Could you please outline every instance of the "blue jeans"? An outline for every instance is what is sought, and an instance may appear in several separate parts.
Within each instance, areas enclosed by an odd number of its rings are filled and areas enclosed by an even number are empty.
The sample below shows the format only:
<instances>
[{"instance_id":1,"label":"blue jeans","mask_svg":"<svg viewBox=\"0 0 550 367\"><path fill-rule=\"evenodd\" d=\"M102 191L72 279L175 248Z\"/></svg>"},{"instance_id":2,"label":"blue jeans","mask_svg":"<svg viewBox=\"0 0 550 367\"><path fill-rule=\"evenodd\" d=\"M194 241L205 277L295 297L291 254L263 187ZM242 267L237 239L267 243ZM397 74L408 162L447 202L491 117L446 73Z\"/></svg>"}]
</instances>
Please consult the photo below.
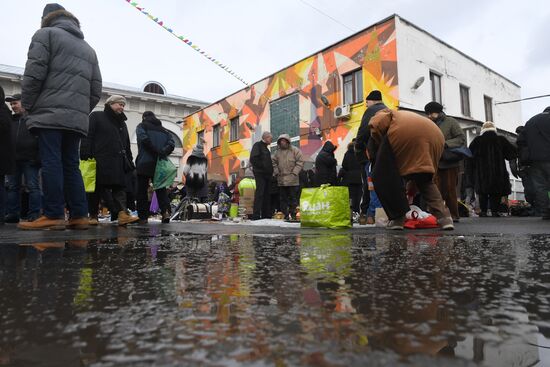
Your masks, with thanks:
<instances>
[{"instance_id":1,"label":"blue jeans","mask_svg":"<svg viewBox=\"0 0 550 367\"><path fill-rule=\"evenodd\" d=\"M39 176L40 166L29 161L18 161L16 164L15 174L7 176L7 215L16 218L20 218L21 206L21 194L22 178L24 175L25 181L25 185L29 193L29 202L28 219L35 219L40 216L41 204L41 193L39 181Z\"/></svg>"},{"instance_id":2,"label":"blue jeans","mask_svg":"<svg viewBox=\"0 0 550 367\"><path fill-rule=\"evenodd\" d=\"M550 202L549 198L550 184L550 162L544 162L532 162L529 170L536 199L535 198L536 205L541 211L543 216L548 217L550 216Z\"/></svg>"},{"instance_id":3,"label":"blue jeans","mask_svg":"<svg viewBox=\"0 0 550 367\"><path fill-rule=\"evenodd\" d=\"M381 208L382 206L375 191L371 189L370 194L370 201L369 206L367 212L367 216L370 217L375 217L375 214L376 208Z\"/></svg>"},{"instance_id":4,"label":"blue jeans","mask_svg":"<svg viewBox=\"0 0 550 367\"><path fill-rule=\"evenodd\" d=\"M56 219L64 218L65 201L70 213L70 218L78 218L87 217L87 201L82 176L79 167L79 147L81 136L75 132L53 129L40 129L38 132L40 156L42 167L42 180L44 196L44 215L49 218Z\"/></svg>"}]
</instances>

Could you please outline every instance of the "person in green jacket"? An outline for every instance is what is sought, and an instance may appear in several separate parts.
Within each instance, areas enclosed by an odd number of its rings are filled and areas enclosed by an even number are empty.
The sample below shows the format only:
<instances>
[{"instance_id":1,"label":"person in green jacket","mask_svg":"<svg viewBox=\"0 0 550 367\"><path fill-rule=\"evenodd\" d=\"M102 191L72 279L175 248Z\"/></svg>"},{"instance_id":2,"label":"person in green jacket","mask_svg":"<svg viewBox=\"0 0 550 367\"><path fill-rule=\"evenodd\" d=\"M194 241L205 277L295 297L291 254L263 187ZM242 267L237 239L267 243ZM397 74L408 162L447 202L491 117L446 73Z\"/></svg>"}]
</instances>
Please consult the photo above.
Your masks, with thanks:
<instances>
[{"instance_id":1,"label":"person in green jacket","mask_svg":"<svg viewBox=\"0 0 550 367\"><path fill-rule=\"evenodd\" d=\"M466 144L466 138L457 120L446 115L443 111L443 106L437 102L431 102L425 105L425 111L428 116L441 130L444 136L445 140L444 152L439 163L437 174L435 176L435 182L446 204L450 211L453 221L458 222L459 219L457 193L457 189L460 161L452 159L448 161L445 151L455 148L464 147Z\"/></svg>"}]
</instances>

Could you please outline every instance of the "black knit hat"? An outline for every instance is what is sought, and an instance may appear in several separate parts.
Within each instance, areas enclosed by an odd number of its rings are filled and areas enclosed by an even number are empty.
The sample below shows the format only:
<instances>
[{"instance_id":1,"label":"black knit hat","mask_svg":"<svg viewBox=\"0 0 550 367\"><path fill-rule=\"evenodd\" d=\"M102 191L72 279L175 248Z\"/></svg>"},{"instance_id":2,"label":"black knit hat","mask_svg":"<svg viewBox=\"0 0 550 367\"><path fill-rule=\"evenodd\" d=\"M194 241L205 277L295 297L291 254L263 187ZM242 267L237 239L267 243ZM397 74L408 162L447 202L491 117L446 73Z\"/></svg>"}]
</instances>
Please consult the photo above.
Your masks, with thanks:
<instances>
[{"instance_id":1,"label":"black knit hat","mask_svg":"<svg viewBox=\"0 0 550 367\"><path fill-rule=\"evenodd\" d=\"M433 101L434 102L429 102L429 103L425 105L424 109L427 115L428 114L435 113L439 113L443 112L443 107L440 103Z\"/></svg>"},{"instance_id":2,"label":"black knit hat","mask_svg":"<svg viewBox=\"0 0 550 367\"><path fill-rule=\"evenodd\" d=\"M382 99L382 95L380 91L378 90L374 90L370 92L366 98L366 100L375 101L381 101Z\"/></svg>"},{"instance_id":3,"label":"black knit hat","mask_svg":"<svg viewBox=\"0 0 550 367\"><path fill-rule=\"evenodd\" d=\"M48 3L44 8L42 18L46 17L49 14L56 11L60 10L64 10L66 9L62 6L56 3Z\"/></svg>"}]
</instances>

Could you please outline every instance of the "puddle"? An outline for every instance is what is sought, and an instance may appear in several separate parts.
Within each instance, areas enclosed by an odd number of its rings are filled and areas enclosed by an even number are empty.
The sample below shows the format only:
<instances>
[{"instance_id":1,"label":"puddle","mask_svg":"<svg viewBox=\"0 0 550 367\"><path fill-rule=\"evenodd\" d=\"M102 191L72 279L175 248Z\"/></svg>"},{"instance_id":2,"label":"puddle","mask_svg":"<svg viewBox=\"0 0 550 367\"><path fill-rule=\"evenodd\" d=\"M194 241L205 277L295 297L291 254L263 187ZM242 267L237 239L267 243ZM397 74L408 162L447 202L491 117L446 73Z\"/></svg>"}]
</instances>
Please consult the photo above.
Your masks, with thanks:
<instances>
[{"instance_id":1,"label":"puddle","mask_svg":"<svg viewBox=\"0 0 550 367\"><path fill-rule=\"evenodd\" d=\"M0 245L0 366L92 365L97 366L128 365L278 365L347 366L351 365L530 366L550 364L550 242L545 236L522 238L443 237L439 234L371 235L356 234L272 236L170 234L158 231L144 238L120 237L102 240Z\"/></svg>"}]
</instances>

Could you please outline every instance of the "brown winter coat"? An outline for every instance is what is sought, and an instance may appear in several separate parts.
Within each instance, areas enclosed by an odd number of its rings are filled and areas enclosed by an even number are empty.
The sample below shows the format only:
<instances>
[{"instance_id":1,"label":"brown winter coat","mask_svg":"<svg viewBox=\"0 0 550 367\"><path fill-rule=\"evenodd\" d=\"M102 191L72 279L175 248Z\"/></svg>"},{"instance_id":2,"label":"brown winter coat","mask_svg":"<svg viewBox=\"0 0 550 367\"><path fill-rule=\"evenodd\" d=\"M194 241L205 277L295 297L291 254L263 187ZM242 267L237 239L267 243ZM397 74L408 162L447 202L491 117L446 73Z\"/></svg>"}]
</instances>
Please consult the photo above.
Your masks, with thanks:
<instances>
[{"instance_id":1,"label":"brown winter coat","mask_svg":"<svg viewBox=\"0 0 550 367\"><path fill-rule=\"evenodd\" d=\"M301 150L291 145L286 149L282 149L279 147L272 158L274 175L277 176L278 186L299 186L299 174L304 165L304 160ZM290 142L290 138L288 134L282 134L278 139L278 143L281 139L285 139Z\"/></svg>"},{"instance_id":2,"label":"brown winter coat","mask_svg":"<svg viewBox=\"0 0 550 367\"><path fill-rule=\"evenodd\" d=\"M376 142L380 143L384 135L388 135L389 141L395 156L400 175L404 176L415 173L433 173L437 172L438 163L444 148L445 141L442 133L438 126L427 118L413 112L405 111L395 111L386 109L377 113L371 120L369 124L371 128L371 135Z\"/></svg>"}]
</instances>

